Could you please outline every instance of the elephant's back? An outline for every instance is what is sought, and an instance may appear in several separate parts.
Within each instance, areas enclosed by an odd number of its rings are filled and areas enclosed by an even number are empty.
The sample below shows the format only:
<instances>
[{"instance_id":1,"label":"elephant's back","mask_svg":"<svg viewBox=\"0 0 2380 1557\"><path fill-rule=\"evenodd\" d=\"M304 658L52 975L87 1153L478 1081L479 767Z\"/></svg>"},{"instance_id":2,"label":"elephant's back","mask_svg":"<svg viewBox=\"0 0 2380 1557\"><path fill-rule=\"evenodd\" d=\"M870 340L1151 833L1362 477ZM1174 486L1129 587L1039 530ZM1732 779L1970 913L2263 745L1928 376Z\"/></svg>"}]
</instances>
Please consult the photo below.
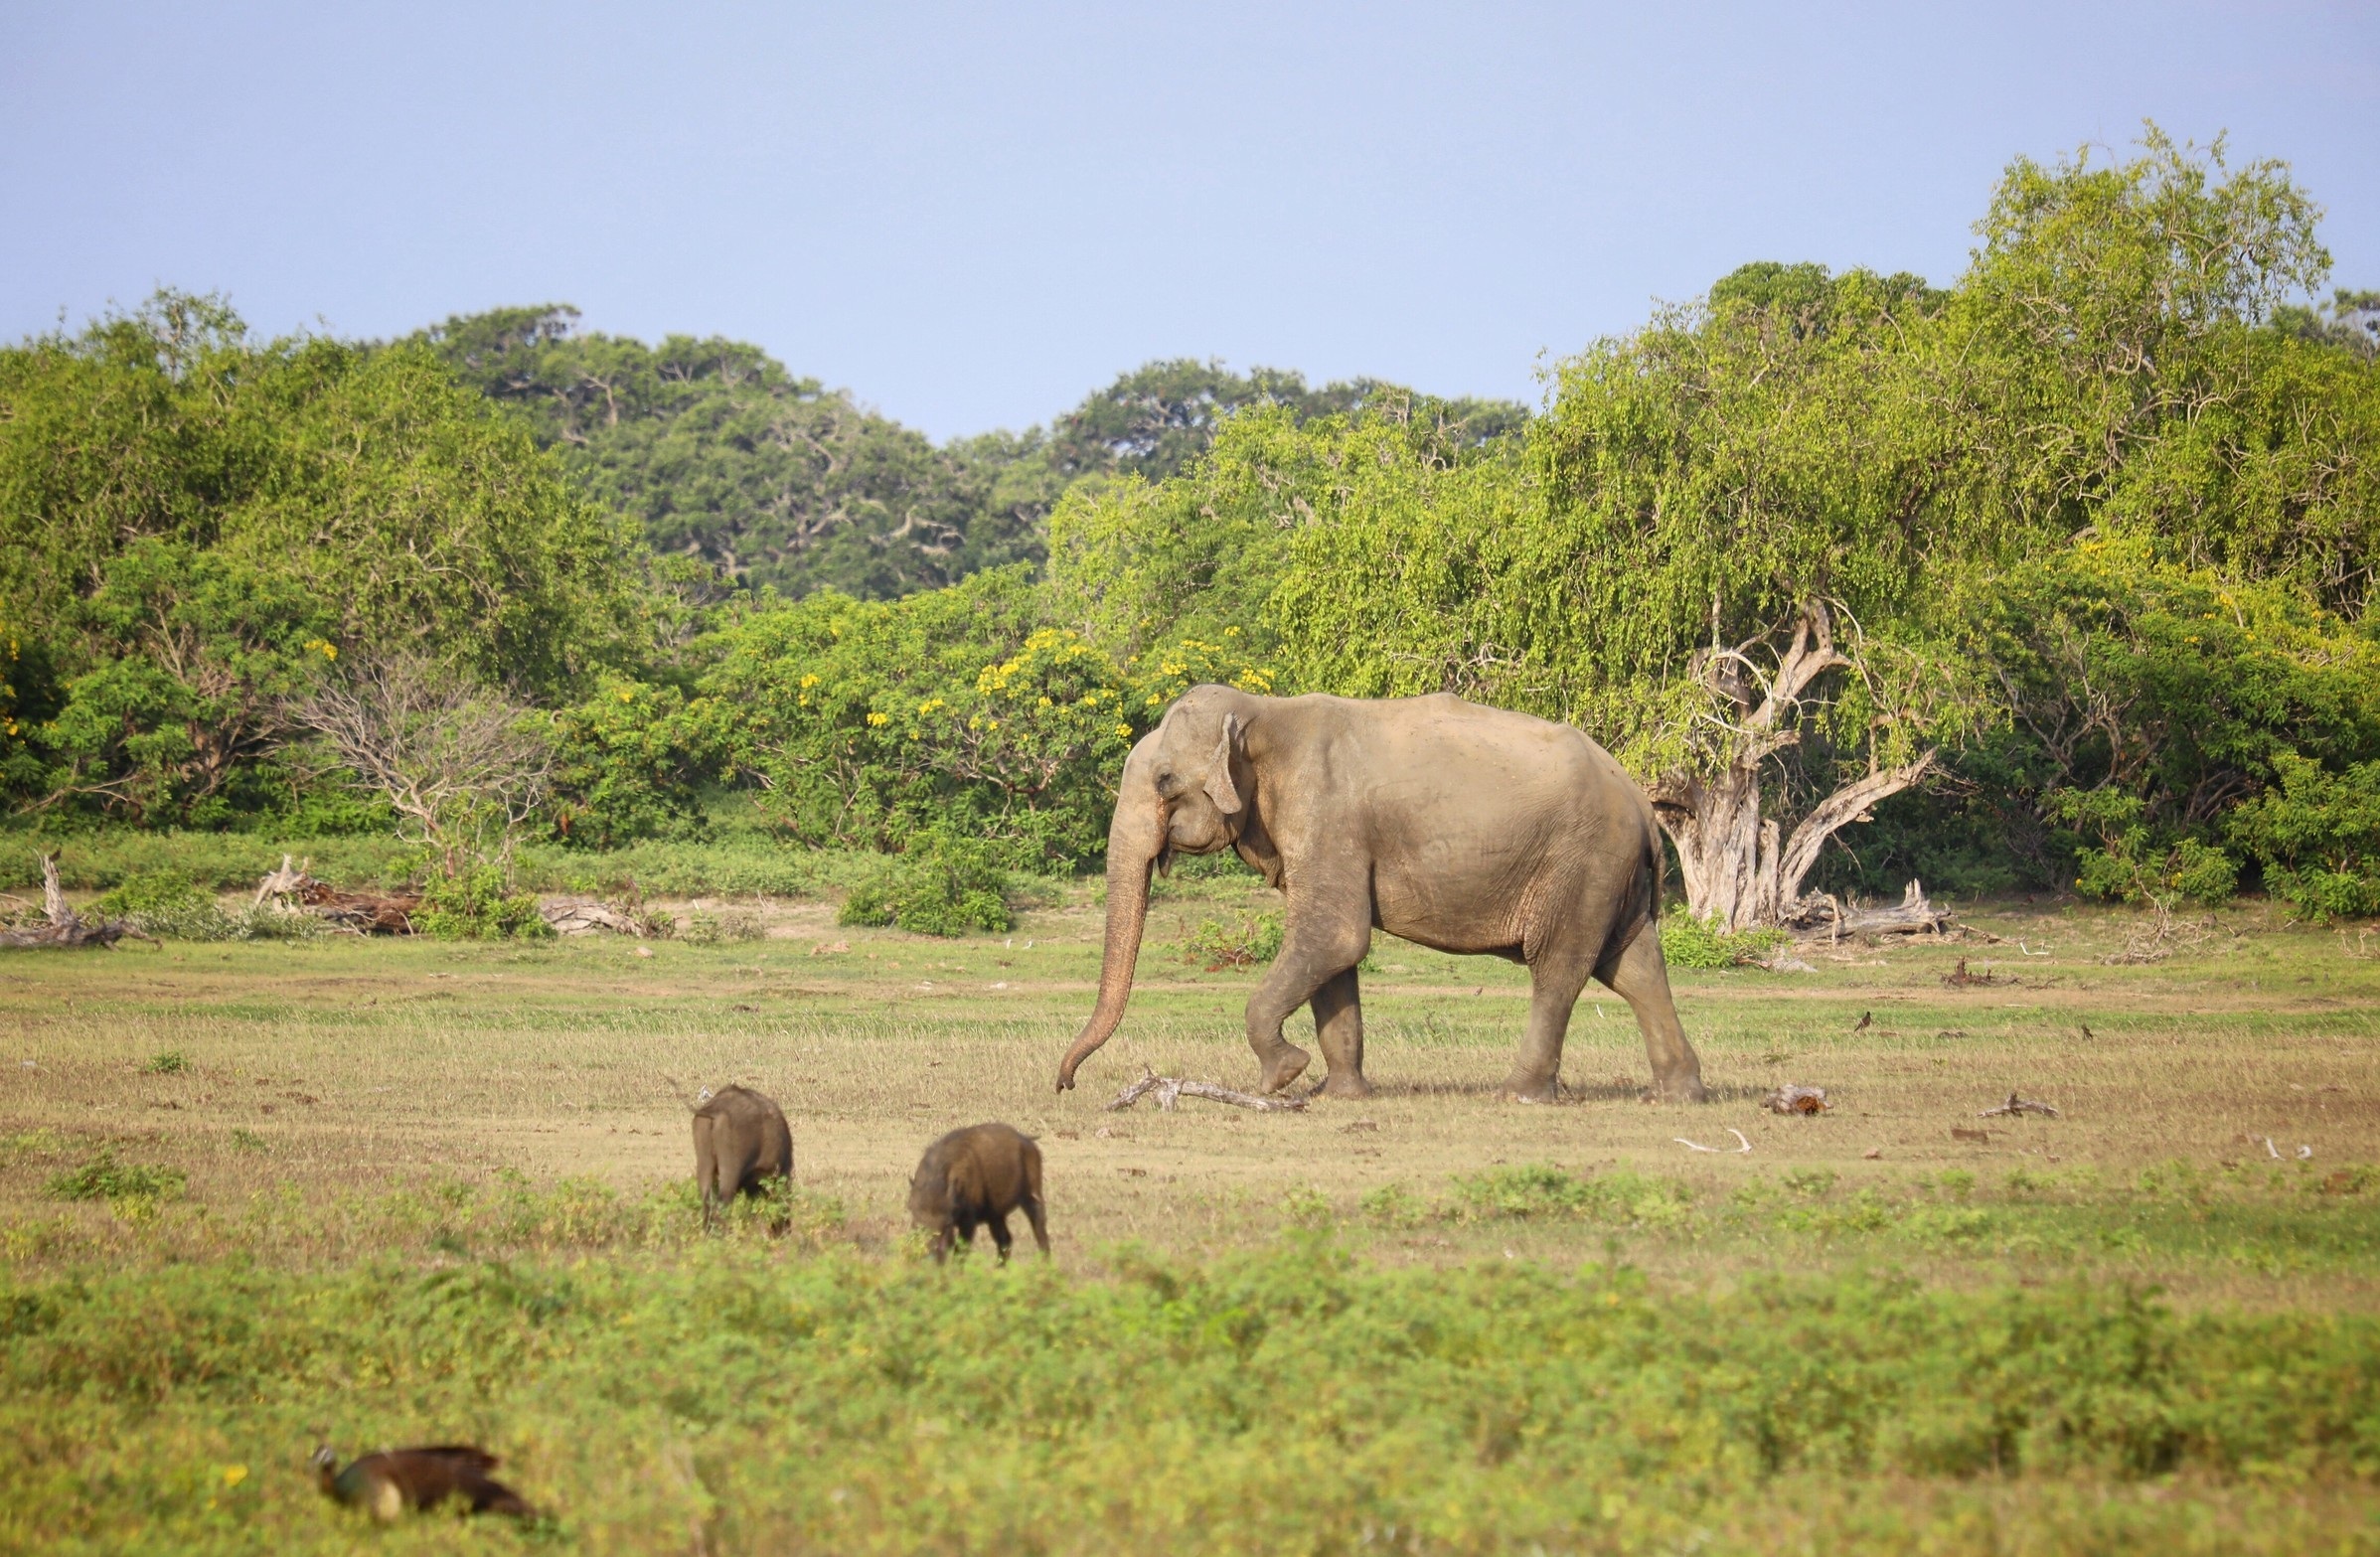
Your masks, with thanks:
<instances>
[{"instance_id":1,"label":"elephant's back","mask_svg":"<svg viewBox=\"0 0 2380 1557\"><path fill-rule=\"evenodd\" d=\"M1532 811L1566 809L1566 802L1585 803L1602 813L1617 808L1650 811L1641 789L1608 750L1578 728L1530 714L1476 703L1448 693L1388 700L1329 699L1346 710L1347 732L1369 762L1385 768L1389 777L1426 779L1427 787L1460 790L1485 798L1501 793Z\"/></svg>"}]
</instances>

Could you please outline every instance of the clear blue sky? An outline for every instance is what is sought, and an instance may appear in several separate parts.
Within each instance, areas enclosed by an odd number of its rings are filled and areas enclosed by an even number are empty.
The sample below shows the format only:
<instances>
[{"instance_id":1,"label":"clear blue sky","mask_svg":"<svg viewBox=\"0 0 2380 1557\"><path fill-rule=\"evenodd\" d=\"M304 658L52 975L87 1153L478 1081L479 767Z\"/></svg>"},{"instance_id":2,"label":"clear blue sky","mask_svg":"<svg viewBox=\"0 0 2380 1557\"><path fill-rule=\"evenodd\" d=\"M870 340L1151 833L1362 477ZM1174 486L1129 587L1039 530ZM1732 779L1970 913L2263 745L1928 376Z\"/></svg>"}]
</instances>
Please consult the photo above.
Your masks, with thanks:
<instances>
[{"instance_id":1,"label":"clear blue sky","mask_svg":"<svg viewBox=\"0 0 2380 1557\"><path fill-rule=\"evenodd\" d=\"M2145 115L2185 138L2230 131L2235 156L2281 156L2324 205L2338 283L2380 287L2380 6L2365 4L1584 5L465 5L7 3L0 7L0 336L13 338L171 286L226 292L255 326L380 336L505 302L573 301L593 329L738 336L937 436L1040 421L1144 359L1186 355L1533 399L1540 353L1567 354L1755 257L1957 274L1995 176L2011 156L2129 143Z\"/></svg>"}]
</instances>

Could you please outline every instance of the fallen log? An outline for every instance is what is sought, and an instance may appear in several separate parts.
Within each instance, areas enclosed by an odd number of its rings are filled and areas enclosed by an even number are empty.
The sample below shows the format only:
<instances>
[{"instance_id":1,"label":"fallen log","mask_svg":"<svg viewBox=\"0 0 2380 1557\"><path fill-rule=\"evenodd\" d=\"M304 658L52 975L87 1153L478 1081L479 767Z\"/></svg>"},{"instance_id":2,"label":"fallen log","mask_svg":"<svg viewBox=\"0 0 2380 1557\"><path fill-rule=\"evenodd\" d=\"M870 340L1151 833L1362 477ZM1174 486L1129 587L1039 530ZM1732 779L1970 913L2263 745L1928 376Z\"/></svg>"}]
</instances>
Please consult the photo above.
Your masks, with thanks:
<instances>
[{"instance_id":1,"label":"fallen log","mask_svg":"<svg viewBox=\"0 0 2380 1557\"><path fill-rule=\"evenodd\" d=\"M280 867L261 878L252 906L261 907L272 901L287 910L309 913L349 933L405 935L414 933L409 915L418 909L423 898L416 892L382 893L349 891L331 886L307 873L303 862L293 864L291 856L285 854Z\"/></svg>"},{"instance_id":2,"label":"fallen log","mask_svg":"<svg viewBox=\"0 0 2380 1557\"><path fill-rule=\"evenodd\" d=\"M1818 893L1801 898L1781 916L1782 925L1804 939L1929 934L1940 935L1951 927L1952 911L1931 903L1918 879L1910 880L1900 903L1891 907L1845 905L1831 893Z\"/></svg>"},{"instance_id":3,"label":"fallen log","mask_svg":"<svg viewBox=\"0 0 2380 1557\"><path fill-rule=\"evenodd\" d=\"M1776 1114L1818 1114L1830 1110L1825 1089L1795 1085L1787 1085L1779 1088L1761 1100L1761 1107Z\"/></svg>"},{"instance_id":4,"label":"fallen log","mask_svg":"<svg viewBox=\"0 0 2380 1557\"><path fill-rule=\"evenodd\" d=\"M56 854L46 853L39 856L43 871L46 923L17 926L0 931L0 948L18 949L98 947L111 948L123 937L155 941L125 919L100 916L79 916L67 903L59 877Z\"/></svg>"},{"instance_id":5,"label":"fallen log","mask_svg":"<svg viewBox=\"0 0 2380 1557\"><path fill-rule=\"evenodd\" d=\"M2029 1113L2055 1118L2060 1116L2060 1111L2054 1107L2037 1101L2023 1099L2012 1090L2004 1104L1980 1112L1977 1117L1982 1118L2018 1116Z\"/></svg>"},{"instance_id":6,"label":"fallen log","mask_svg":"<svg viewBox=\"0 0 2380 1557\"><path fill-rule=\"evenodd\" d=\"M1303 1111L1308 1104L1305 1098L1259 1096L1200 1081L1161 1076L1151 1072L1123 1089L1114 1101L1106 1105L1106 1111L1129 1111L1143 1096L1155 1093L1160 1111L1172 1112L1181 1096L1196 1097L1260 1111Z\"/></svg>"}]
</instances>

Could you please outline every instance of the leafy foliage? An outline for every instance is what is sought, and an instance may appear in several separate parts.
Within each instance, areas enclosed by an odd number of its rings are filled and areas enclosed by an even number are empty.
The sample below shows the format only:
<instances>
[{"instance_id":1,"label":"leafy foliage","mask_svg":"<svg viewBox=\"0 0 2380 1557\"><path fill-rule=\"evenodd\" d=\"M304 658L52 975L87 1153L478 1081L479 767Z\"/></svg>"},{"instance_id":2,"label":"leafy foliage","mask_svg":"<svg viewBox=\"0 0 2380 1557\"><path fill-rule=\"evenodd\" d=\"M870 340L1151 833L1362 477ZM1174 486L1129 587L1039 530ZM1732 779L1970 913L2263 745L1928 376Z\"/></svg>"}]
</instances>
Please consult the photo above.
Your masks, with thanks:
<instances>
[{"instance_id":1,"label":"leafy foliage","mask_svg":"<svg viewBox=\"0 0 2380 1557\"><path fill-rule=\"evenodd\" d=\"M2291 752L2273 759L2279 783L2239 808L2228 820L2229 837L2259 857L2268 890L2316 918L2380 915L2380 761L2357 763L2334 773L2311 759Z\"/></svg>"},{"instance_id":2,"label":"leafy foliage","mask_svg":"<svg viewBox=\"0 0 2380 1557\"><path fill-rule=\"evenodd\" d=\"M219 301L165 293L141 311L0 351L0 583L15 640L7 768L19 799L46 799L140 823L215 826L286 807L291 774L273 758L287 747L291 701L356 645L434 641L469 675L552 696L629 649L638 583L630 537L614 518L585 498L514 423L416 347L371 350L311 336L259 344Z\"/></svg>"},{"instance_id":3,"label":"leafy foliage","mask_svg":"<svg viewBox=\"0 0 2380 1557\"><path fill-rule=\"evenodd\" d=\"M1790 942L1790 936L1776 929L1755 929L1730 933L1678 905L1662 919L1660 933L1665 962L1671 968L1715 969L1762 963Z\"/></svg>"},{"instance_id":4,"label":"leafy foliage","mask_svg":"<svg viewBox=\"0 0 2380 1557\"><path fill-rule=\"evenodd\" d=\"M154 1200L181 1196L189 1178L184 1170L170 1167L119 1162L110 1146L77 1168L52 1177L46 1191L54 1198L66 1200Z\"/></svg>"},{"instance_id":5,"label":"leafy foliage","mask_svg":"<svg viewBox=\"0 0 2380 1557\"><path fill-rule=\"evenodd\" d=\"M423 887L421 906L409 916L416 932L441 939L469 940L548 937L553 933L540 914L535 894L509 891L503 869L492 863L479 863L450 874L433 872Z\"/></svg>"},{"instance_id":6,"label":"leafy foliage","mask_svg":"<svg viewBox=\"0 0 2380 1557\"><path fill-rule=\"evenodd\" d=\"M729 578L799 596L825 586L875 599L946 585L982 568L1038 556L1031 513L1002 513L990 503L993 475L983 466L785 369L752 345L673 335L656 347L627 338L577 331L575 308L511 308L449 320L416 338L474 388L524 412L544 444L607 503L637 520L655 550L699 558Z\"/></svg>"},{"instance_id":7,"label":"leafy foliage","mask_svg":"<svg viewBox=\"0 0 2380 1557\"><path fill-rule=\"evenodd\" d=\"M1208 917L1192 928L1181 943L1184 961L1213 971L1269 964L1279 955L1286 931L1282 914L1268 911L1236 917Z\"/></svg>"},{"instance_id":8,"label":"leafy foliage","mask_svg":"<svg viewBox=\"0 0 2380 1557\"><path fill-rule=\"evenodd\" d=\"M937 831L912 836L906 853L888 857L846 897L837 922L857 926L892 925L918 935L955 936L971 930L1002 932L1015 926L1005 898L1009 883L992 848L974 839Z\"/></svg>"},{"instance_id":9,"label":"leafy foliage","mask_svg":"<svg viewBox=\"0 0 2380 1557\"><path fill-rule=\"evenodd\" d=\"M1075 631L1046 625L1042 597L1020 568L981 574L951 589L879 604L830 594L742 614L714 640L700 690L730 770L760 785L769 812L802 842L896 848L919 832L964 833L990 841L1008 862L1022 868L1066 867L1103 851L1113 784L1131 744L1192 680L1236 678L1265 686L1263 670L1215 645L1122 666Z\"/></svg>"}]
</instances>

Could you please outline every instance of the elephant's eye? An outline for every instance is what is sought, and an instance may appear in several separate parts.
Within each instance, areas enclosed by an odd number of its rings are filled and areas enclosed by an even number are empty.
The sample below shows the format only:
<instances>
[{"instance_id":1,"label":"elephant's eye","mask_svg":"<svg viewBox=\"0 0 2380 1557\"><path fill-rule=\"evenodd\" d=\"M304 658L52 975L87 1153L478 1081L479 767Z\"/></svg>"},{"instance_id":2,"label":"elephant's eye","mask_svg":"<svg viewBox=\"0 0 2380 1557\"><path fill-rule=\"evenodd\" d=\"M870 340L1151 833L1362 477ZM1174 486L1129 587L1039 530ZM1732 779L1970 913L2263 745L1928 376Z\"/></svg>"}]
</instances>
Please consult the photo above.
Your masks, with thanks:
<instances>
[{"instance_id":1,"label":"elephant's eye","mask_svg":"<svg viewBox=\"0 0 2380 1557\"><path fill-rule=\"evenodd\" d=\"M1161 795L1170 797L1180 789L1180 778L1175 774L1169 771L1160 773L1155 780L1155 787Z\"/></svg>"}]
</instances>

